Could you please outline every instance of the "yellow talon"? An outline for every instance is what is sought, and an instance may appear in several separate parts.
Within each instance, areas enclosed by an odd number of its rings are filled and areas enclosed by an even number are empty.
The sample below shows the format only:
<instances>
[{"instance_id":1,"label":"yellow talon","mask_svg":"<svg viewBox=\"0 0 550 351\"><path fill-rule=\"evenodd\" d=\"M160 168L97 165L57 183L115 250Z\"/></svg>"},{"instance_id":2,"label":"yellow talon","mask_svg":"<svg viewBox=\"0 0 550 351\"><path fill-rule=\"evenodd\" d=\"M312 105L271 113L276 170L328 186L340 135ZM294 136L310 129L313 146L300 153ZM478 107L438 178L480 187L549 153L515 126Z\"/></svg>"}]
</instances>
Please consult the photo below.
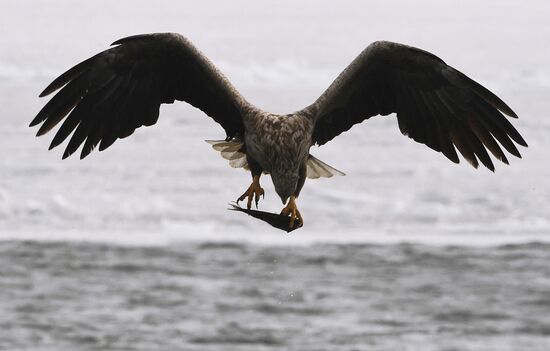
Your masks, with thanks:
<instances>
[{"instance_id":1,"label":"yellow talon","mask_svg":"<svg viewBox=\"0 0 550 351\"><path fill-rule=\"evenodd\" d=\"M255 176L254 175L252 184L249 187L245 193L240 196L237 200L237 204L241 201L242 201L246 198L248 198L247 203L247 208L250 209L252 204L252 200L254 199L257 209L260 196L265 196L264 189L262 188L261 187L259 182L260 176Z\"/></svg>"},{"instance_id":2,"label":"yellow talon","mask_svg":"<svg viewBox=\"0 0 550 351\"><path fill-rule=\"evenodd\" d=\"M281 214L282 215L286 216L290 216L291 218L290 217L289 229L293 229L296 221L297 220L298 227L302 227L304 222L302 217L300 213L297 208L295 200L296 200L296 196L292 195L289 200L288 204L282 209Z\"/></svg>"}]
</instances>

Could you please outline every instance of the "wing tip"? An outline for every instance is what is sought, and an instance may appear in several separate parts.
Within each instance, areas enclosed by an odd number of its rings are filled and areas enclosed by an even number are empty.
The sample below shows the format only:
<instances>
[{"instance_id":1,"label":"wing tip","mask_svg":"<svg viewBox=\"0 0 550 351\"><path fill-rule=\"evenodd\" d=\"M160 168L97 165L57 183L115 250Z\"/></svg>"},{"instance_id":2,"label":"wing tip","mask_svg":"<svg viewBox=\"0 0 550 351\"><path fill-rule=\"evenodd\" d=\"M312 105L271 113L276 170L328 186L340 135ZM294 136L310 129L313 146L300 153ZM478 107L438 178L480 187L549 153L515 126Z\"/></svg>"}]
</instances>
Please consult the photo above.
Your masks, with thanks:
<instances>
[{"instance_id":1,"label":"wing tip","mask_svg":"<svg viewBox=\"0 0 550 351\"><path fill-rule=\"evenodd\" d=\"M40 98L46 97L59 88L52 82L52 83L45 88L38 96Z\"/></svg>"},{"instance_id":2,"label":"wing tip","mask_svg":"<svg viewBox=\"0 0 550 351\"><path fill-rule=\"evenodd\" d=\"M479 169L479 164L477 160L474 155L474 157L472 159L468 158L465 157L466 161L473 167L476 169Z\"/></svg>"},{"instance_id":3,"label":"wing tip","mask_svg":"<svg viewBox=\"0 0 550 351\"><path fill-rule=\"evenodd\" d=\"M39 137L47 133L49 131L43 128L40 128L37 132L35 136L38 137Z\"/></svg>"},{"instance_id":4,"label":"wing tip","mask_svg":"<svg viewBox=\"0 0 550 351\"><path fill-rule=\"evenodd\" d=\"M29 127L34 127L38 125L38 124L42 122L38 119L40 118L36 118L32 120L28 126Z\"/></svg>"},{"instance_id":5,"label":"wing tip","mask_svg":"<svg viewBox=\"0 0 550 351\"><path fill-rule=\"evenodd\" d=\"M481 97L488 103L507 116L511 118L517 119L519 118L517 114L501 99L500 98L489 91L489 93L493 95L494 100L488 99L488 98L481 95L479 96Z\"/></svg>"},{"instance_id":6,"label":"wing tip","mask_svg":"<svg viewBox=\"0 0 550 351\"><path fill-rule=\"evenodd\" d=\"M519 139L518 137L518 140L515 140L518 144L522 146L527 148L528 146L527 142L521 137L521 134Z\"/></svg>"},{"instance_id":7,"label":"wing tip","mask_svg":"<svg viewBox=\"0 0 550 351\"><path fill-rule=\"evenodd\" d=\"M510 164L508 160L504 154L502 154L502 157L498 158L501 162L507 165L509 165Z\"/></svg>"},{"instance_id":8,"label":"wing tip","mask_svg":"<svg viewBox=\"0 0 550 351\"><path fill-rule=\"evenodd\" d=\"M507 112L506 110L500 110L507 115L512 118L518 119L519 117L512 109L508 107L508 108Z\"/></svg>"},{"instance_id":9,"label":"wing tip","mask_svg":"<svg viewBox=\"0 0 550 351\"><path fill-rule=\"evenodd\" d=\"M135 40L137 40L145 38L150 37L155 34L136 34L138 35L133 35L121 38L111 43L111 46L123 44L130 41Z\"/></svg>"}]
</instances>

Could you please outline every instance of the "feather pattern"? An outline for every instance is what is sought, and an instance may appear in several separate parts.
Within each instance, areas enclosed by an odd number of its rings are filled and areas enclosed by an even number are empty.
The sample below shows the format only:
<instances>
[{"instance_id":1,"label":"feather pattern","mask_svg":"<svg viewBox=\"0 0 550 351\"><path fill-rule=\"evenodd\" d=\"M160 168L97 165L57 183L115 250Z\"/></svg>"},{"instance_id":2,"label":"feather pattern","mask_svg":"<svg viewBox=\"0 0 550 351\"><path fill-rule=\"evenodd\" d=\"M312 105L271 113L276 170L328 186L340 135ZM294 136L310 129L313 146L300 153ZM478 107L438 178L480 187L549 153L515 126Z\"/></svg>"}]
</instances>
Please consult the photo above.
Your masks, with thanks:
<instances>
[{"instance_id":1,"label":"feather pattern","mask_svg":"<svg viewBox=\"0 0 550 351\"><path fill-rule=\"evenodd\" d=\"M452 67L436 56L423 50L392 42L375 42L365 49L340 75L315 103L304 109L304 113L311 115L315 123L312 141L321 146L356 124L376 115L386 115L392 112L396 113L400 130L405 135L443 154L453 162L459 163L455 148L476 168L479 161L493 172L494 166L487 151L506 164L508 161L497 141L514 156L522 157L514 144L528 146L524 139L503 114L516 119L516 113L498 97L487 89Z\"/></svg>"},{"instance_id":2,"label":"feather pattern","mask_svg":"<svg viewBox=\"0 0 550 351\"><path fill-rule=\"evenodd\" d=\"M69 157L84 143L80 157L85 158L98 144L100 151L109 147L118 139L131 135L137 127L155 125L159 116L159 108L162 103L171 103L175 100L183 100L202 110L224 128L228 139L244 135L244 128L242 118L243 110L251 108L249 104L203 54L181 35L169 33L159 33L127 37L114 42L112 47L78 64L55 79L39 96L45 96L61 89L44 107L31 122L31 127L42 123L37 135L44 135L67 117L51 143L50 148L56 147L73 133L62 157Z\"/></svg>"}]
</instances>

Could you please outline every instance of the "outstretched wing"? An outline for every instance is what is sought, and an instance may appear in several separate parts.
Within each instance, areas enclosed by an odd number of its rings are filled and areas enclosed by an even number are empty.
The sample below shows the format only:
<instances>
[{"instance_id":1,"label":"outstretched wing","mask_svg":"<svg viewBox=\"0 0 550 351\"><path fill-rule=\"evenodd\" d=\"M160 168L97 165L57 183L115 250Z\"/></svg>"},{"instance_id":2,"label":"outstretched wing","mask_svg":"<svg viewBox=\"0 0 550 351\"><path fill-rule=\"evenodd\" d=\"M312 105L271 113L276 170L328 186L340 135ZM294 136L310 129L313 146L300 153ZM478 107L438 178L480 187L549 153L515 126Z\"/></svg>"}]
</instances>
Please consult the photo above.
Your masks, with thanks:
<instances>
[{"instance_id":1,"label":"outstretched wing","mask_svg":"<svg viewBox=\"0 0 550 351\"><path fill-rule=\"evenodd\" d=\"M397 114L399 128L403 134L440 152L455 163L459 162L455 147L474 167L478 167L478 158L488 169L495 170L487 149L504 164L509 162L496 140L511 154L522 157L513 142L527 147L527 143L502 113L517 119L516 114L499 98L482 86L448 65L435 55L419 49L391 42L375 42L365 49L340 75L315 103L305 109L316 121L312 142L322 145L353 126L375 115L387 115L393 112Z\"/></svg>"},{"instance_id":2,"label":"outstretched wing","mask_svg":"<svg viewBox=\"0 0 550 351\"><path fill-rule=\"evenodd\" d=\"M42 92L41 97L62 88L43 108L29 126L33 126L42 123L37 135L45 134L66 117L50 145L50 149L60 144L73 132L62 158L70 156L84 143L80 157L84 158L99 144L100 151L112 145L117 139L130 136L137 127L153 125L158 119L160 103L172 103L176 100L185 101L205 112L225 129L228 139L242 135L244 130L241 114L242 107L247 104L245 100L207 58L203 55L183 36L170 33L131 36L112 43L116 46L98 54L73 67L56 79Z\"/></svg>"}]
</instances>

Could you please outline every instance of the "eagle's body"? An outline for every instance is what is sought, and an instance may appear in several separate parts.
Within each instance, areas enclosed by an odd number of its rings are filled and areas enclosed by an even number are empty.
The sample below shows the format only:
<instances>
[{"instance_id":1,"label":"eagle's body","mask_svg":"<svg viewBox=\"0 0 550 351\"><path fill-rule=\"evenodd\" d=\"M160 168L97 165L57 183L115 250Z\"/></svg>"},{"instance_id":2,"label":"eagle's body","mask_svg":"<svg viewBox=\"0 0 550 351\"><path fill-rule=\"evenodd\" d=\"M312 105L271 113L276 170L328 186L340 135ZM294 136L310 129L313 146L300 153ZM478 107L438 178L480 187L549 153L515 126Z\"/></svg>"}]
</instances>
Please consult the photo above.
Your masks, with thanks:
<instances>
[{"instance_id":1,"label":"eagle's body","mask_svg":"<svg viewBox=\"0 0 550 351\"><path fill-rule=\"evenodd\" d=\"M509 163L502 148L515 156L521 157L514 143L527 147L526 142L503 114L513 118L518 117L502 100L485 88L429 52L397 43L379 41L368 46L337 78L313 104L289 115L277 115L262 111L247 101L210 61L185 38L178 34L159 33L128 37L115 42L112 47L78 64L54 80L40 96L44 96L61 89L44 107L32 121L31 126L42 123L37 135L45 134L63 120L50 146L55 147L72 134L63 156L68 157L82 145L81 158L86 157L97 145L100 151L106 149L118 139L131 135L136 128L157 123L160 104L183 100L202 110L222 126L227 134L225 140L209 142L235 167L249 168L253 178L252 185L238 200L248 199L248 208L265 193L258 182L262 173L270 174L277 193L284 203L289 202L281 213L291 216L290 226L303 222L295 202L307 178L328 177L342 173L309 154L311 145L323 145L351 127L373 116L396 113L401 133L443 154L454 163L460 162L456 150L477 169L479 162L493 171L494 166L488 152L504 163Z\"/></svg>"},{"instance_id":2,"label":"eagle's body","mask_svg":"<svg viewBox=\"0 0 550 351\"><path fill-rule=\"evenodd\" d=\"M260 111L258 111L244 118L245 134L244 144L246 149L246 154L249 159L248 163L256 162L261 170L270 174L276 191L284 204L294 192L298 196L307 174L307 162L312 141L313 123L307 115L298 113L287 115L276 115Z\"/></svg>"}]
</instances>

